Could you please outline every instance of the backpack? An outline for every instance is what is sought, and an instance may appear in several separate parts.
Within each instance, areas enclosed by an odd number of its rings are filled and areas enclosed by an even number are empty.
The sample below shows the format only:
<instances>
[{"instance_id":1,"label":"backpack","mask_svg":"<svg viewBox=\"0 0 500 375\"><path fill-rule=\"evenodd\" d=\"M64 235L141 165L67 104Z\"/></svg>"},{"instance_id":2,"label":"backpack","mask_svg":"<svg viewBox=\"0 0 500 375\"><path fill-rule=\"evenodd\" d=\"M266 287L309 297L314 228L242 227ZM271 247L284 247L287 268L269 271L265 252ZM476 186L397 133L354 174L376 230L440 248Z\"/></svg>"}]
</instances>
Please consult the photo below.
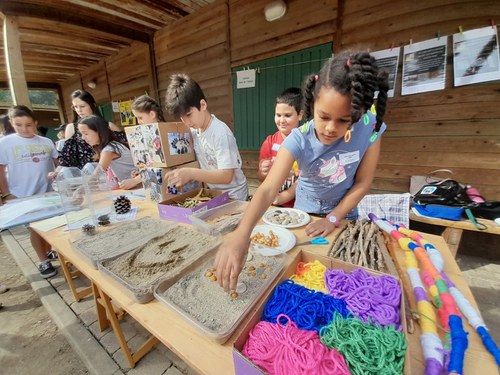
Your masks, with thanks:
<instances>
[{"instance_id":1,"label":"backpack","mask_svg":"<svg viewBox=\"0 0 500 375\"><path fill-rule=\"evenodd\" d=\"M456 181L451 179L437 182L425 184L414 196L414 202L425 205L426 204L436 204L448 206L466 206L472 202L466 193L466 189Z\"/></svg>"}]
</instances>

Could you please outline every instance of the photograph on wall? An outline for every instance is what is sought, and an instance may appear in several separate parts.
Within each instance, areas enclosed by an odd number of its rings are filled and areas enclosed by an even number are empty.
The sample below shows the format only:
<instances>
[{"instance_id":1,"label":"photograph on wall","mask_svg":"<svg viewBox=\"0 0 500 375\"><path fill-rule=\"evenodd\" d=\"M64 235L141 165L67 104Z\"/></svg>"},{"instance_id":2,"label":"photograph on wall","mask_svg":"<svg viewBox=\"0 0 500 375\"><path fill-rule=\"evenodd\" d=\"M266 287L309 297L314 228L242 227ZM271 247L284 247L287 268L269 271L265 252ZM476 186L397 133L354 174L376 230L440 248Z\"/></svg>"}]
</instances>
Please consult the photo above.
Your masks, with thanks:
<instances>
[{"instance_id":1,"label":"photograph on wall","mask_svg":"<svg viewBox=\"0 0 500 375\"><path fill-rule=\"evenodd\" d=\"M120 119L121 125L124 126L137 125L136 119L132 112L132 102L133 101L129 100L127 101L123 101L119 103Z\"/></svg>"},{"instance_id":2,"label":"photograph on wall","mask_svg":"<svg viewBox=\"0 0 500 375\"><path fill-rule=\"evenodd\" d=\"M466 32L454 34L453 39L454 67L454 85L458 86L496 80L500 80L500 65L497 30L496 26L472 30Z\"/></svg>"},{"instance_id":3,"label":"photograph on wall","mask_svg":"<svg viewBox=\"0 0 500 375\"><path fill-rule=\"evenodd\" d=\"M412 44L404 46L403 59L402 90L401 94L406 95L425 92L440 90L444 89L445 85L446 69L447 41L447 36Z\"/></svg>"},{"instance_id":4,"label":"photograph on wall","mask_svg":"<svg viewBox=\"0 0 500 375\"><path fill-rule=\"evenodd\" d=\"M376 59L378 68L388 73L389 86L388 97L394 97L394 90L396 83L397 73L399 61L400 51L400 47L396 47L398 48L393 48L379 51L371 52L371 55ZM375 94L376 99L378 95L378 90Z\"/></svg>"},{"instance_id":5,"label":"photograph on wall","mask_svg":"<svg viewBox=\"0 0 500 375\"><path fill-rule=\"evenodd\" d=\"M191 143L191 138L190 133L168 133L169 149L170 155L174 155L192 153L194 152Z\"/></svg>"}]
</instances>

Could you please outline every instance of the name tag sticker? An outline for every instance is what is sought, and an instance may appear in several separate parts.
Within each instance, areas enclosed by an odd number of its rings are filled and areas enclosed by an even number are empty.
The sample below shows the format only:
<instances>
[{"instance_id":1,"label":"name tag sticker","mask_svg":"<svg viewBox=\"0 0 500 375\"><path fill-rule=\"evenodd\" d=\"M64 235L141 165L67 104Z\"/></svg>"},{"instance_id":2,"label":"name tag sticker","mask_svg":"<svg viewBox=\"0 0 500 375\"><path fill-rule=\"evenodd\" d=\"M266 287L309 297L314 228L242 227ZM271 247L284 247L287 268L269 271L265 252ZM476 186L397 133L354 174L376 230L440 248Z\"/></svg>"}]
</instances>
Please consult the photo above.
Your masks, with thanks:
<instances>
[{"instance_id":1,"label":"name tag sticker","mask_svg":"<svg viewBox=\"0 0 500 375\"><path fill-rule=\"evenodd\" d=\"M273 144L272 146L272 150L274 151L278 151L281 145L279 144Z\"/></svg>"},{"instance_id":2,"label":"name tag sticker","mask_svg":"<svg viewBox=\"0 0 500 375\"><path fill-rule=\"evenodd\" d=\"M358 150L356 151L350 152L342 154L339 155L339 160L341 165L347 165L349 164L358 162L360 160L359 156L359 152Z\"/></svg>"}]
</instances>

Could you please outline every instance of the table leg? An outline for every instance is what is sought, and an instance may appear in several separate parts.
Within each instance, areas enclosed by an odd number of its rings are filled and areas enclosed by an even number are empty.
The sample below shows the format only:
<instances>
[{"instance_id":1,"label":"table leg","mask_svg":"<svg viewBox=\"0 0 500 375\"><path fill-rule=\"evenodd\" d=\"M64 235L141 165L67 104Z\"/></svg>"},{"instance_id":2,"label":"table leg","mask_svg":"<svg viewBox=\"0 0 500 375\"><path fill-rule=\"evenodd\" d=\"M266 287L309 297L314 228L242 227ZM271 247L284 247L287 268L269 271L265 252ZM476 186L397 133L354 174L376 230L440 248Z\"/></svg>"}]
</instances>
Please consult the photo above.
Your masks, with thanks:
<instances>
[{"instance_id":1,"label":"table leg","mask_svg":"<svg viewBox=\"0 0 500 375\"><path fill-rule=\"evenodd\" d=\"M448 227L443 231L442 236L445 240L453 257L457 257L456 256L460 243L463 232L463 229L457 228Z\"/></svg>"},{"instance_id":2,"label":"table leg","mask_svg":"<svg viewBox=\"0 0 500 375\"><path fill-rule=\"evenodd\" d=\"M72 279L75 277L81 276L81 272L77 270L72 272L69 267L69 263L62 254L58 253L60 263L63 273L73 295L75 300L78 302L83 298L88 295L92 293L92 287L87 287L82 289L78 291Z\"/></svg>"},{"instance_id":3,"label":"table leg","mask_svg":"<svg viewBox=\"0 0 500 375\"><path fill-rule=\"evenodd\" d=\"M119 315L121 314L116 312L112 304L110 297L101 290L97 285L93 284L96 291L101 301L96 301L96 305L102 305L106 311L105 314L111 325L123 354L130 368L134 368L136 363L156 345L159 341L156 337L151 335L133 354L128 346L119 322Z\"/></svg>"}]
</instances>

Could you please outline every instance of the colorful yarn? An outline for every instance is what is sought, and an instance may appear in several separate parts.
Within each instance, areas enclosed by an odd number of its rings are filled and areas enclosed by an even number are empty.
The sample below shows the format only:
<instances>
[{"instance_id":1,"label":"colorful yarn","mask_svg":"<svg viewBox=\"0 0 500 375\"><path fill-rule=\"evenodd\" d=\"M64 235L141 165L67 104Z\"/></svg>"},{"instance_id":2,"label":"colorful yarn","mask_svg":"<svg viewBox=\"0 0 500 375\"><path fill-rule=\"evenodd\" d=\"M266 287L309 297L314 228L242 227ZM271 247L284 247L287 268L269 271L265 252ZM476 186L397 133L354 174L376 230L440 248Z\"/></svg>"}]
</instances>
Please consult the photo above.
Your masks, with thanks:
<instances>
[{"instance_id":1,"label":"colorful yarn","mask_svg":"<svg viewBox=\"0 0 500 375\"><path fill-rule=\"evenodd\" d=\"M410 238L405 237L402 233L398 231L397 227L389 224L380 219L374 214L370 212L369 218L385 231L397 240L402 249L412 251L420 262L422 269L428 272L436 287L443 307L438 310L442 325L450 331L446 336L451 338L451 348L449 362L447 371L451 374L462 374L465 352L468 345L467 333L463 329L462 319L459 315L456 303L449 291L445 281L441 273L433 263L429 255L423 248ZM444 345L445 349L448 345L449 339Z\"/></svg>"},{"instance_id":2,"label":"colorful yarn","mask_svg":"<svg viewBox=\"0 0 500 375\"><path fill-rule=\"evenodd\" d=\"M335 349L330 350L321 343L319 336L315 331L300 330L297 326L288 316L282 314L278 316L277 324L261 321L251 331L243 349L243 354L269 374L284 374L282 375L297 374L313 375L318 374L334 374L345 375L350 374L343 356ZM279 322L285 320L285 325Z\"/></svg>"},{"instance_id":3,"label":"colorful yarn","mask_svg":"<svg viewBox=\"0 0 500 375\"><path fill-rule=\"evenodd\" d=\"M327 293L327 291L324 280L324 275L327 267L317 260L313 262L304 264L303 262L298 263L296 269L296 274L291 276L290 279L294 280L298 284L310 289L321 292Z\"/></svg>"},{"instance_id":4,"label":"colorful yarn","mask_svg":"<svg viewBox=\"0 0 500 375\"><path fill-rule=\"evenodd\" d=\"M356 375L375 374L403 374L404 360L407 344L403 333L395 330L393 326L381 327L379 324L374 326L368 323L364 323L360 319L353 317L344 318L340 315L336 314L331 324L322 328L319 333L321 341L329 348L335 348L343 355L351 373Z\"/></svg>"},{"instance_id":5,"label":"colorful yarn","mask_svg":"<svg viewBox=\"0 0 500 375\"><path fill-rule=\"evenodd\" d=\"M329 294L334 297L344 299L347 304L347 308L364 322L370 321L386 326L391 324L400 330L400 314L399 307L401 299L401 288L397 280L393 277L388 275L376 276L369 274L366 270L359 268L347 274L342 270L337 269L333 270L328 269L325 273L325 281Z\"/></svg>"},{"instance_id":6,"label":"colorful yarn","mask_svg":"<svg viewBox=\"0 0 500 375\"><path fill-rule=\"evenodd\" d=\"M335 311L345 317L349 312L346 307L345 301L320 292L316 292L296 284L293 280L287 279L280 285L276 287L271 298L267 303L264 310L262 320L275 323L280 315L285 314L301 329L312 330L319 331L320 328L330 323L333 318Z\"/></svg>"}]
</instances>

